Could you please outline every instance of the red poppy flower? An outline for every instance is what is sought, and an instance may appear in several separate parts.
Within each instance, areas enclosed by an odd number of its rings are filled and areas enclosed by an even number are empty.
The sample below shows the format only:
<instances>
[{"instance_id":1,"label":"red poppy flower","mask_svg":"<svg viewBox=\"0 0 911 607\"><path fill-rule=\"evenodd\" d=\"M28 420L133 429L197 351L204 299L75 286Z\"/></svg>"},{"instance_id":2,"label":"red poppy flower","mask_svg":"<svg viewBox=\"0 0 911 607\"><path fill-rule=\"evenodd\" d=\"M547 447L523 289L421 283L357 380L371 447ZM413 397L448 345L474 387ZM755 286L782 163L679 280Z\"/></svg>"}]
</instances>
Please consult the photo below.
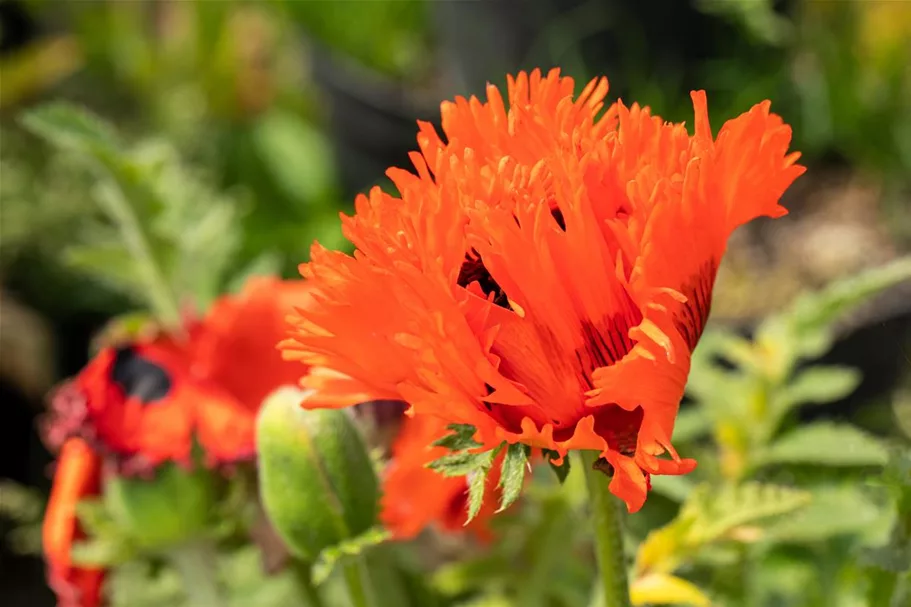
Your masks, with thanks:
<instances>
[{"instance_id":1,"label":"red poppy flower","mask_svg":"<svg viewBox=\"0 0 911 607\"><path fill-rule=\"evenodd\" d=\"M276 387L297 382L298 368L282 360L274 348L284 328L284 316L295 305L306 305L307 292L303 281L252 280L239 295L220 298L203 319L188 321L185 336L161 334L154 338L103 349L74 380L62 388L52 402L53 412L48 429L51 444L59 444L69 436L83 436L100 452L115 456L124 471L156 465L165 461L189 463L194 440L200 443L210 463L232 462L254 456L254 420L262 400Z\"/></svg>"},{"instance_id":2,"label":"red poppy flower","mask_svg":"<svg viewBox=\"0 0 911 607\"><path fill-rule=\"evenodd\" d=\"M101 459L83 439L71 438L63 446L58 457L55 477L43 524L43 542L48 568L48 583L57 596L59 607L95 607L101 603L101 591L104 574L102 569L83 568L72 565L70 554L73 543L84 537L77 520L76 507L80 500L97 495L100 489L100 477Z\"/></svg>"},{"instance_id":3,"label":"red poppy flower","mask_svg":"<svg viewBox=\"0 0 911 607\"><path fill-rule=\"evenodd\" d=\"M609 488L635 512L645 502L649 474L684 474L696 463L678 456L670 441L693 350L706 324L715 275L732 230L757 216L781 217L780 195L804 170L788 150L792 130L763 102L724 125L713 139L704 92L694 92L695 126L691 136L683 124L669 124L640 106L615 103L601 113L608 88L606 79L593 80L574 100L574 82L553 70L545 78L537 71L508 79L508 109L496 87L488 86L486 103L474 98L442 103L443 140L431 125L419 122L419 152L411 154L414 172L393 168L387 173L401 194L389 195L376 188L357 199L355 216L342 218L344 233L358 248L353 257L314 245L310 262L300 267L312 288L315 305L296 313L286 355L317 367L302 383L321 392L306 406L347 406L366 397L407 400L415 412L477 427L476 439L491 447L507 440L566 453L570 449L598 450L615 471Z\"/></svg>"},{"instance_id":4,"label":"red poppy flower","mask_svg":"<svg viewBox=\"0 0 911 607\"><path fill-rule=\"evenodd\" d=\"M44 547L50 583L63 607L92 607L99 604L103 571L73 568L69 555L72 542L80 537L75 511L79 499L99 493L103 483L101 476L102 459L123 474L147 471L166 461L190 464L194 442L198 442L210 464L230 463L255 456L254 419L264 398L276 388L297 382L300 368L284 361L274 347L284 329L284 317L293 305L306 306L308 297L304 282L257 279L248 283L240 295L220 298L203 319L189 321L182 337L161 334L153 338L103 349L76 378L59 389L53 399L45 437L52 448L60 448L49 507L44 522Z\"/></svg>"},{"instance_id":5,"label":"red poppy flower","mask_svg":"<svg viewBox=\"0 0 911 607\"><path fill-rule=\"evenodd\" d=\"M431 446L434 442L448 434L447 422L434 416L405 416L392 449L392 457L385 471L382 486L381 521L397 540L413 538L428 526L435 525L446 532L464 532L467 516L467 483L465 477L447 477L425 466L446 454L446 448ZM499 466L495 463L487 480L485 498L478 514L467 526L481 540L490 540L489 518L494 514L498 500L496 486L499 481Z\"/></svg>"}]
</instances>

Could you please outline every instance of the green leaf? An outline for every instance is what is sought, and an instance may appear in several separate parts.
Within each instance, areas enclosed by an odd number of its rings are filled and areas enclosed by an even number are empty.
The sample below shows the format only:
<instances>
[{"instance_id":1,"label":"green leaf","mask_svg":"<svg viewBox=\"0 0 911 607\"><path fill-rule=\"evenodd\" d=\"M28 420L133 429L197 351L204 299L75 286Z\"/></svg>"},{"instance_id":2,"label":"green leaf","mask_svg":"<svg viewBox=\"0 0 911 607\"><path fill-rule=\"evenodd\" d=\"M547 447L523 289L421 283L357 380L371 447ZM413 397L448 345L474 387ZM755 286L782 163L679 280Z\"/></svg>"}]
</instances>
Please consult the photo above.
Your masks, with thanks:
<instances>
[{"instance_id":1,"label":"green leaf","mask_svg":"<svg viewBox=\"0 0 911 607\"><path fill-rule=\"evenodd\" d=\"M852 393L862 380L862 374L857 370L849 367L833 366L815 366L799 373L784 387L776 398L775 406L782 411L787 411L796 406L807 404L823 404L836 401Z\"/></svg>"},{"instance_id":2,"label":"green leaf","mask_svg":"<svg viewBox=\"0 0 911 607\"><path fill-rule=\"evenodd\" d=\"M853 486L843 487L823 487L812 490L810 503L807 507L787 518L776 522L769 530L769 538L776 541L803 543L826 540L837 536L861 534L869 531L883 514L880 508L858 488Z\"/></svg>"},{"instance_id":3,"label":"green leaf","mask_svg":"<svg viewBox=\"0 0 911 607\"><path fill-rule=\"evenodd\" d=\"M889 456L887 448L876 438L851 425L826 422L819 422L796 428L766 448L755 460L759 465L780 464L800 464L842 466L880 466L886 464Z\"/></svg>"},{"instance_id":4,"label":"green leaf","mask_svg":"<svg viewBox=\"0 0 911 607\"><path fill-rule=\"evenodd\" d=\"M467 424L452 424L446 427L451 433L434 442L433 446L445 447L451 451L458 451L478 448L483 445L474 440L474 436L477 430L473 425Z\"/></svg>"},{"instance_id":5,"label":"green leaf","mask_svg":"<svg viewBox=\"0 0 911 607\"><path fill-rule=\"evenodd\" d=\"M712 428L712 420L701 407L695 406L679 410L675 423L673 434L673 440L674 444L682 443L691 441L701 437L709 433Z\"/></svg>"},{"instance_id":6,"label":"green leaf","mask_svg":"<svg viewBox=\"0 0 911 607\"><path fill-rule=\"evenodd\" d=\"M79 522L89 536L93 538L119 539L123 538L123 531L109 513L103 500L99 498L93 499L81 499L75 508Z\"/></svg>"},{"instance_id":7,"label":"green leaf","mask_svg":"<svg viewBox=\"0 0 911 607\"><path fill-rule=\"evenodd\" d=\"M31 489L8 480L0 480L0 516L9 518L18 523L30 523L40 521L43 509L42 499L39 493Z\"/></svg>"},{"instance_id":8,"label":"green leaf","mask_svg":"<svg viewBox=\"0 0 911 607\"><path fill-rule=\"evenodd\" d=\"M542 453L546 459L551 469L557 477L560 484L564 483L570 471L571 458L567 457L564 457L562 463L558 465L553 462L559 458L559 454L555 451L547 449L543 449Z\"/></svg>"},{"instance_id":9,"label":"green leaf","mask_svg":"<svg viewBox=\"0 0 911 607\"><path fill-rule=\"evenodd\" d=\"M486 466L479 466L467 476L468 482L468 492L469 496L468 503L468 511L466 525L474 519L479 512L483 502L487 477L490 467L490 463Z\"/></svg>"},{"instance_id":10,"label":"green leaf","mask_svg":"<svg viewBox=\"0 0 911 607\"><path fill-rule=\"evenodd\" d=\"M524 482L530 448L520 443L508 445L502 465L499 485L502 489L501 503L497 512L502 512L515 502L521 492Z\"/></svg>"},{"instance_id":11,"label":"green leaf","mask_svg":"<svg viewBox=\"0 0 911 607\"><path fill-rule=\"evenodd\" d=\"M337 565L360 555L370 548L378 545L388 540L391 536L388 530L378 525L353 538L344 540L338 544L323 549L319 554L313 565L312 573L314 584L321 584L326 580Z\"/></svg>"},{"instance_id":12,"label":"green leaf","mask_svg":"<svg viewBox=\"0 0 911 607\"><path fill-rule=\"evenodd\" d=\"M643 607L649 605L688 605L696 607L708 607L711 603L705 593L692 583L678 577L664 573L651 573L632 581L630 588L630 601L634 607Z\"/></svg>"},{"instance_id":13,"label":"green leaf","mask_svg":"<svg viewBox=\"0 0 911 607\"><path fill-rule=\"evenodd\" d=\"M122 243L108 243L98 242L93 244L77 245L68 248L64 253L64 262L73 268L93 277L125 294L141 298L145 296L145 283L138 274L135 261L125 253Z\"/></svg>"},{"instance_id":14,"label":"green leaf","mask_svg":"<svg viewBox=\"0 0 911 607\"><path fill-rule=\"evenodd\" d=\"M820 291L801 296L783 313L770 317L757 328L756 342L766 344L777 344L777 348L785 349L783 360L779 361L779 369L786 369L800 358L817 358L831 347L836 325L872 297L893 286L911 279L911 256L906 256L882 266L835 282Z\"/></svg>"},{"instance_id":15,"label":"green leaf","mask_svg":"<svg viewBox=\"0 0 911 607\"><path fill-rule=\"evenodd\" d=\"M730 486L720 490L705 491L698 498L699 518L700 524L694 527L692 531L703 543L720 539L732 539L731 534L736 528L765 524L778 517L791 514L807 506L812 501L809 492L798 489L777 485L755 482L749 482L738 486Z\"/></svg>"},{"instance_id":16,"label":"green leaf","mask_svg":"<svg viewBox=\"0 0 911 607\"><path fill-rule=\"evenodd\" d=\"M866 550L863 554L862 558L864 563L874 566L894 574L901 574L911 570L911 544L894 542L887 545Z\"/></svg>"},{"instance_id":17,"label":"green leaf","mask_svg":"<svg viewBox=\"0 0 911 607\"><path fill-rule=\"evenodd\" d=\"M652 492L661 495L678 502L683 502L690 494L694 488L694 483L689 477L683 476L661 475L651 477Z\"/></svg>"},{"instance_id":18,"label":"green leaf","mask_svg":"<svg viewBox=\"0 0 911 607\"><path fill-rule=\"evenodd\" d=\"M128 544L113 539L103 538L95 538L75 543L71 549L71 555L73 562L81 566L90 567L106 568L127 562L133 558L135 554Z\"/></svg>"},{"instance_id":19,"label":"green leaf","mask_svg":"<svg viewBox=\"0 0 911 607\"><path fill-rule=\"evenodd\" d=\"M427 464L427 467L449 477L454 477L465 476L486 465L490 467L493 457L493 451L485 451L487 452L475 453L465 452L451 453Z\"/></svg>"},{"instance_id":20,"label":"green leaf","mask_svg":"<svg viewBox=\"0 0 911 607\"><path fill-rule=\"evenodd\" d=\"M325 136L307 122L292 113L273 109L261 118L253 133L258 153L277 184L290 198L301 204L311 204L323 201L332 196L335 183L335 167L331 148Z\"/></svg>"},{"instance_id":21,"label":"green leaf","mask_svg":"<svg viewBox=\"0 0 911 607\"><path fill-rule=\"evenodd\" d=\"M111 127L96 116L79 107L65 103L58 102L38 107L27 112L22 117L22 124L30 131L61 148L72 149L97 156L112 158L119 152L119 144Z\"/></svg>"}]
</instances>

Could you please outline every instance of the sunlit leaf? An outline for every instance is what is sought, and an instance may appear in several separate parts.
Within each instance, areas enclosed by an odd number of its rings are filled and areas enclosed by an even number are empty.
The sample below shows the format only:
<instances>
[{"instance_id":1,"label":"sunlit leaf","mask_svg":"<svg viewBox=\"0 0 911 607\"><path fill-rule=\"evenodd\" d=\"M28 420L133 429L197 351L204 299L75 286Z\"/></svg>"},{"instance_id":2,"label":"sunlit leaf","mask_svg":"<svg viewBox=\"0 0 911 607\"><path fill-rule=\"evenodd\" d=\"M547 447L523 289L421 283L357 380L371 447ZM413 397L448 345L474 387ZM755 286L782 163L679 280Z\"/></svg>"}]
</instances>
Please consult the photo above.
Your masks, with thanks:
<instances>
[{"instance_id":1,"label":"sunlit leaf","mask_svg":"<svg viewBox=\"0 0 911 607\"><path fill-rule=\"evenodd\" d=\"M641 575L658 572L670 573L712 543L754 541L763 537L765 528L780 517L792 514L810 504L810 493L798 489L756 482L720 487L703 485L691 492L675 519L663 527L653 530L639 547L636 559L636 570Z\"/></svg>"},{"instance_id":2,"label":"sunlit leaf","mask_svg":"<svg viewBox=\"0 0 911 607\"><path fill-rule=\"evenodd\" d=\"M633 605L637 607L651 605L688 605L696 607L707 607L712 603L704 592L690 582L672 575L660 573L652 573L633 581L630 587L630 599Z\"/></svg>"}]
</instances>

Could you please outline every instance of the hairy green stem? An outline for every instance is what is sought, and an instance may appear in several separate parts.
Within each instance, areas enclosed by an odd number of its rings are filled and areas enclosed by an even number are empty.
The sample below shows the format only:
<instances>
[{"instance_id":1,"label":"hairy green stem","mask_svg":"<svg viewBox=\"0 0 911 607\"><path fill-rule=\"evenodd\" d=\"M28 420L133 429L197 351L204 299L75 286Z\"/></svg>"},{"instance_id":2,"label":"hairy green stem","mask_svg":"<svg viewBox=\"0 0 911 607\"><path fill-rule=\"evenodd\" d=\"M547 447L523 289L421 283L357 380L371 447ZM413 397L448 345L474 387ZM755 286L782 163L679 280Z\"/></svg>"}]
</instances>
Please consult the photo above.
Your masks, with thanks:
<instances>
[{"instance_id":1,"label":"hairy green stem","mask_svg":"<svg viewBox=\"0 0 911 607\"><path fill-rule=\"evenodd\" d=\"M599 571L599 584L602 594L604 607L630 607L629 589L627 577L627 569L623 547L622 526L621 518L625 513L621 511L621 504L608 490L609 480L603 473L592 468L600 456L594 451L582 451L579 456L582 462L589 494L596 545L596 553Z\"/></svg>"},{"instance_id":2,"label":"hairy green stem","mask_svg":"<svg viewBox=\"0 0 911 607\"><path fill-rule=\"evenodd\" d=\"M226 607L227 602L222 595L217 576L217 553L215 547L205 540L181 545L168 552L168 560L181 577L188 604L194 607Z\"/></svg>"}]
</instances>

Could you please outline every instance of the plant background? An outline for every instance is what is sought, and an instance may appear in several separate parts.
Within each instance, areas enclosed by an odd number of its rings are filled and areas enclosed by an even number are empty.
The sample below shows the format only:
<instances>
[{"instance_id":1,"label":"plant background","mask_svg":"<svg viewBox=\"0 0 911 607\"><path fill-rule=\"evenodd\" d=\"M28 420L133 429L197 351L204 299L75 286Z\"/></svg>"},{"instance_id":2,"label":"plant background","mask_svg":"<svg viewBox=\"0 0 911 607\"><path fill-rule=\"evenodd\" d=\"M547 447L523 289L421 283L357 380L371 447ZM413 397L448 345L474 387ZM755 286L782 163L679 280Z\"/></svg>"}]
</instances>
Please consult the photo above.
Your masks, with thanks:
<instances>
[{"instance_id":1,"label":"plant background","mask_svg":"<svg viewBox=\"0 0 911 607\"><path fill-rule=\"evenodd\" d=\"M145 199L161 252L197 262L174 269L201 305L247 274L272 271L291 277L314 239L344 249L336 213L351 210L353 195L382 180L385 166L406 165L417 118L437 120L439 100L482 91L485 81L503 84L506 72L558 65L579 81L607 73L613 97L639 101L669 120L690 119L689 89L706 88L715 126L765 97L795 130L794 141L810 170L787 195L788 219L753 224L735 235L717 284L711 331L700 349L677 439L700 457L700 473L682 482L662 481L631 532L637 538L674 517L682 500L689 506L664 533L650 536L636 566L642 577L679 571L727 602L750 595L753 605L865 605L869 597L850 597L869 548L900 540L901 489L867 487L889 461L888 444L907 444L911 435L911 285L893 272L861 273L909 254L911 241L911 2L879 0L656 0L634 3L582 0L398 1L82 1L20 0L0 3L0 370L1 374L0 477L4 482L0 504L0 594L9 606L52 604L39 559L18 554L35 538L16 523L40 518L50 459L33 430L48 387L86 364L92 338L110 319L137 309L147 287L116 268L118 245L102 206L105 181L81 162L25 127L21 115L40 102L66 100L86 106L117 128L117 162L105 169L127 198ZM540 595L521 587L524 579L566 579L543 604L575 605L586 573L556 547L580 508L569 490L559 497L545 485L516 522L505 516L503 549L439 569L434 583L449 597L480 588L489 606ZM697 480L727 490L728 511L762 503L754 516L706 531L707 521L723 520L724 500L701 505ZM537 574L510 579L508 562L524 558ZM761 499L759 482L791 491ZM898 548L889 566L900 571L907 556ZM859 275L814 299L806 294Z\"/></svg>"}]
</instances>

